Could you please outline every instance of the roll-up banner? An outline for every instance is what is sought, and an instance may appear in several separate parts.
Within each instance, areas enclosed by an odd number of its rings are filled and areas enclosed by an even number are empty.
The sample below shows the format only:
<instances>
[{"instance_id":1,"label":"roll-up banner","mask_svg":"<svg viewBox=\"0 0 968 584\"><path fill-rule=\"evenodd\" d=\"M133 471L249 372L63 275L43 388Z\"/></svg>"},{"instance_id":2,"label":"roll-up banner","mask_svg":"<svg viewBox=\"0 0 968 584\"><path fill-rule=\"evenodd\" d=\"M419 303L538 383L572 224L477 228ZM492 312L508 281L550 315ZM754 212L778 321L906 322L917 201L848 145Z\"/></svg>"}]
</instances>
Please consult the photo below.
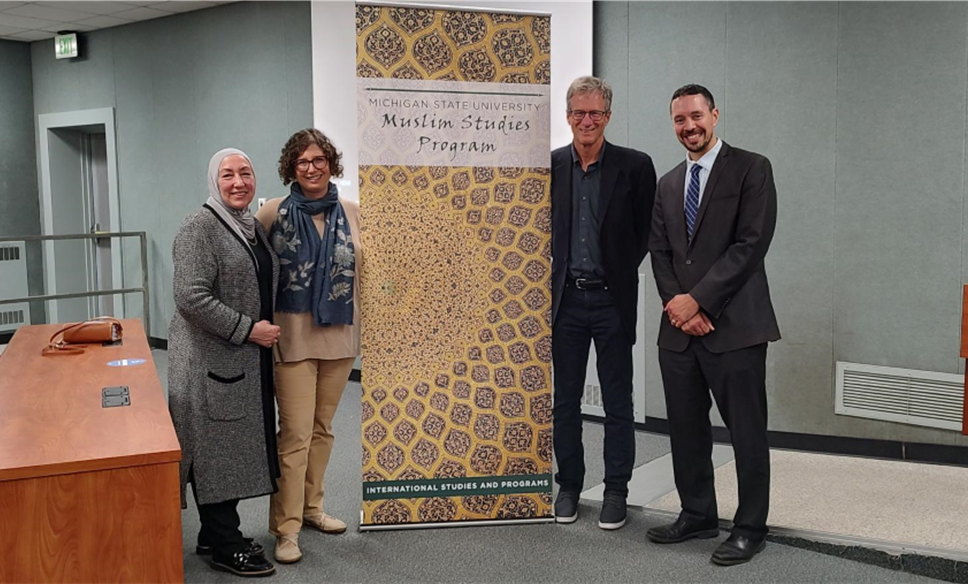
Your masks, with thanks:
<instances>
[{"instance_id":1,"label":"roll-up banner","mask_svg":"<svg viewBox=\"0 0 968 584\"><path fill-rule=\"evenodd\" d=\"M530 14L358 4L356 8L358 117L363 261L362 310L362 436L363 529L552 520L552 417L550 291L551 212L550 207L550 17Z\"/></svg>"}]
</instances>

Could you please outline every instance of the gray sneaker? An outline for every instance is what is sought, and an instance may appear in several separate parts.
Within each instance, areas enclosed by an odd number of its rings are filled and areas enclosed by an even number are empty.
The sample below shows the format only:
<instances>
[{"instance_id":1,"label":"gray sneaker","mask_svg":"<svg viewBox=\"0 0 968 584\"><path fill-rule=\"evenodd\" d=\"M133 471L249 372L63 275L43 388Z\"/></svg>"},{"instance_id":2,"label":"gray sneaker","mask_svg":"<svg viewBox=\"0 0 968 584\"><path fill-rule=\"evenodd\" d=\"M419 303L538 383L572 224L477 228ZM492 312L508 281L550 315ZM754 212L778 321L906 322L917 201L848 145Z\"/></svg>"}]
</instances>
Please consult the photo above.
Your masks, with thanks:
<instances>
[{"instance_id":1,"label":"gray sneaker","mask_svg":"<svg viewBox=\"0 0 968 584\"><path fill-rule=\"evenodd\" d=\"M605 530L617 530L625 525L627 517L627 510L626 499L624 496L612 494L606 494L603 501L598 527Z\"/></svg>"},{"instance_id":2,"label":"gray sneaker","mask_svg":"<svg viewBox=\"0 0 968 584\"><path fill-rule=\"evenodd\" d=\"M554 507L555 513L555 521L558 523L572 523L576 521L578 517L578 509L579 493L568 491L559 491Z\"/></svg>"}]
</instances>

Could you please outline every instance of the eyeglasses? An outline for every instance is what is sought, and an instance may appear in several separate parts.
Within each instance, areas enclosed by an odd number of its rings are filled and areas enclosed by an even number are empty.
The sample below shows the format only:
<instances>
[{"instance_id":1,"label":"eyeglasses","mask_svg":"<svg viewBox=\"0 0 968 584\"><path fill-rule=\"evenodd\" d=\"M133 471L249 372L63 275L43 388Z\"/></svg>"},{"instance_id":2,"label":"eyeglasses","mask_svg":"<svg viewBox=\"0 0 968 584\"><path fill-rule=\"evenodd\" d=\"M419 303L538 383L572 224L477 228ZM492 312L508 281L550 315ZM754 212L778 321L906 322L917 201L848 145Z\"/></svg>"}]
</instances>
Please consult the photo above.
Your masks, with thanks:
<instances>
[{"instance_id":1,"label":"eyeglasses","mask_svg":"<svg viewBox=\"0 0 968 584\"><path fill-rule=\"evenodd\" d=\"M582 121L585 116L588 115L592 121L598 122L609 112L601 110L592 110L588 111L584 110L569 110L568 113L572 120L578 122Z\"/></svg>"},{"instance_id":2,"label":"eyeglasses","mask_svg":"<svg viewBox=\"0 0 968 584\"><path fill-rule=\"evenodd\" d=\"M303 159L298 159L294 164L296 169L301 172L305 172L309 170L310 162L317 170L324 170L328 168L329 165L328 158L320 156L312 159L311 161Z\"/></svg>"}]
</instances>

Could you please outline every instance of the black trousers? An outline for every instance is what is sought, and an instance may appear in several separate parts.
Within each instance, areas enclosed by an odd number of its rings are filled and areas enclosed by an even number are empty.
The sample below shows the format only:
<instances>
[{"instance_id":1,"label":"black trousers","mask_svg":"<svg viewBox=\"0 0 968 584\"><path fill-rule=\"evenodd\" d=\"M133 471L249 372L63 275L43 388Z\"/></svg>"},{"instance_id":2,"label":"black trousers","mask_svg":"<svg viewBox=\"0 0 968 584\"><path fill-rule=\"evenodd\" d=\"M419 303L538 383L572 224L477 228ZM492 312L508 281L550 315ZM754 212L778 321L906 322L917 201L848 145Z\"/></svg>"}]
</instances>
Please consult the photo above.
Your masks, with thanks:
<instances>
[{"instance_id":1,"label":"black trousers","mask_svg":"<svg viewBox=\"0 0 968 584\"><path fill-rule=\"evenodd\" d=\"M214 555L221 556L230 556L245 549L245 545L240 527L240 518L237 508L240 500L236 499L210 504L199 504L194 488L193 475L189 480L193 482L193 493L200 518L201 526L198 536L198 544L212 546Z\"/></svg>"},{"instance_id":2,"label":"black trousers","mask_svg":"<svg viewBox=\"0 0 968 584\"><path fill-rule=\"evenodd\" d=\"M694 338L682 354L659 348L659 361L665 392L676 486L682 503L682 517L712 526L718 522L718 516L712 460L712 436L709 415L711 405L710 390L731 436L738 481L739 503L734 519L733 533L754 539L762 538L767 532L766 522L769 508L770 460L767 433L767 410L765 380L767 343L718 354L708 352L700 340Z\"/></svg>"},{"instance_id":3,"label":"black trousers","mask_svg":"<svg viewBox=\"0 0 968 584\"><path fill-rule=\"evenodd\" d=\"M634 419L632 389L632 343L608 289L583 291L566 284L553 328L554 400L554 449L558 467L556 481L562 490L578 492L582 491L585 470L582 437L581 407L590 343L594 340L597 356L597 368L605 414L604 460L605 464L605 492L626 497L635 459Z\"/></svg>"}]
</instances>

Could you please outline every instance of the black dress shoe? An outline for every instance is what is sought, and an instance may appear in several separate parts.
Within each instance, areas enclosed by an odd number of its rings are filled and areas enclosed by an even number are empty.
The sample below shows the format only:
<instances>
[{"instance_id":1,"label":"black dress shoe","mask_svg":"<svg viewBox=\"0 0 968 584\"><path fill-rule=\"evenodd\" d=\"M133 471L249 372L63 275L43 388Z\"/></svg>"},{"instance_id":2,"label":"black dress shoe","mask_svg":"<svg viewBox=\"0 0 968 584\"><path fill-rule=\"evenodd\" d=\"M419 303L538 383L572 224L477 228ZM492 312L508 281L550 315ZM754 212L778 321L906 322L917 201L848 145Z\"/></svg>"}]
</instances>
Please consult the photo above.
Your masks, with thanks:
<instances>
[{"instance_id":1,"label":"black dress shoe","mask_svg":"<svg viewBox=\"0 0 968 584\"><path fill-rule=\"evenodd\" d=\"M679 543L693 538L706 539L717 537L719 534L719 529L715 524L705 525L698 523L689 521L679 518L673 523L653 528L647 531L647 537L653 542L663 544Z\"/></svg>"},{"instance_id":2,"label":"black dress shoe","mask_svg":"<svg viewBox=\"0 0 968 584\"><path fill-rule=\"evenodd\" d=\"M253 555L243 552L238 552L229 556L221 556L217 553L212 556L212 567L217 570L229 572L242 577L263 577L270 576L275 573L275 566L263 556L259 555Z\"/></svg>"},{"instance_id":3,"label":"black dress shoe","mask_svg":"<svg viewBox=\"0 0 968 584\"><path fill-rule=\"evenodd\" d=\"M749 562L755 554L763 550L765 546L765 539L751 539L741 535L731 534L726 540L722 542L714 552L711 559L715 564L723 566L730 566Z\"/></svg>"},{"instance_id":4,"label":"black dress shoe","mask_svg":"<svg viewBox=\"0 0 968 584\"><path fill-rule=\"evenodd\" d=\"M243 552L253 555L264 555L264 547L259 543L254 541L254 538L243 538L246 546ZM195 550L197 555L211 555L213 552L213 547L209 545L198 543Z\"/></svg>"}]
</instances>

